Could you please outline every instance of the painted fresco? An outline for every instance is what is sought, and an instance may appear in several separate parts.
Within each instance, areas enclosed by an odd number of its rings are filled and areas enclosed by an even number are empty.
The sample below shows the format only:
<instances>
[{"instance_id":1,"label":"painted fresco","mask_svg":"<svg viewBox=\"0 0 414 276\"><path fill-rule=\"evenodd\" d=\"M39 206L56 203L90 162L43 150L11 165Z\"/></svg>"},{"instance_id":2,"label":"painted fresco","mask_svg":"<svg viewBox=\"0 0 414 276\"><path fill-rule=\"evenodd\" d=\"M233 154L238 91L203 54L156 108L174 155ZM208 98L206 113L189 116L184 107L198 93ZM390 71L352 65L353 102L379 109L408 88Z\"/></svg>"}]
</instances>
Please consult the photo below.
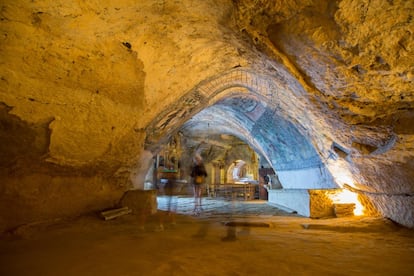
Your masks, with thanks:
<instances>
[{"instance_id":1,"label":"painted fresco","mask_svg":"<svg viewBox=\"0 0 414 276\"><path fill-rule=\"evenodd\" d=\"M317 153L313 147L308 141L296 128L293 124L281 117L276 115L273 110L267 109L266 111L259 119L252 128L251 133L262 147L276 169L281 170L288 170L315 167L319 167L322 163Z\"/></svg>"}]
</instances>

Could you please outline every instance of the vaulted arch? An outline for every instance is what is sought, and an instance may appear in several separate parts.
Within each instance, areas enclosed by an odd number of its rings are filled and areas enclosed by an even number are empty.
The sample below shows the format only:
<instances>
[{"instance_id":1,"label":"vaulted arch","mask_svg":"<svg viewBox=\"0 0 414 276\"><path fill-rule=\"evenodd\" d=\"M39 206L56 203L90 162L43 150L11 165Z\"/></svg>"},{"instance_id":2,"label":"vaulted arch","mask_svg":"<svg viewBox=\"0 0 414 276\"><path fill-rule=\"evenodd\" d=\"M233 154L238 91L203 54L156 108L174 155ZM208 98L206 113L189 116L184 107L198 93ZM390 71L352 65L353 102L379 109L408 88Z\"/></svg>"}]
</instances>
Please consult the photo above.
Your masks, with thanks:
<instances>
[{"instance_id":1,"label":"vaulted arch","mask_svg":"<svg viewBox=\"0 0 414 276\"><path fill-rule=\"evenodd\" d=\"M162 113L148 126L146 145L148 149L157 152L161 145L167 141L171 135L179 130L189 136L206 136L214 134L231 134L245 142L258 152L278 173L283 186L287 188L331 188L338 187L324 163L321 154L321 150L316 148L312 137L304 126L300 124L301 120L309 118L301 108L301 102L307 100L296 96L301 94L288 91L270 79L260 75L254 74L247 70L238 68L201 83L192 91L184 96ZM294 109L290 110L294 102L298 103ZM290 116L294 113L296 117Z\"/></svg>"}]
</instances>

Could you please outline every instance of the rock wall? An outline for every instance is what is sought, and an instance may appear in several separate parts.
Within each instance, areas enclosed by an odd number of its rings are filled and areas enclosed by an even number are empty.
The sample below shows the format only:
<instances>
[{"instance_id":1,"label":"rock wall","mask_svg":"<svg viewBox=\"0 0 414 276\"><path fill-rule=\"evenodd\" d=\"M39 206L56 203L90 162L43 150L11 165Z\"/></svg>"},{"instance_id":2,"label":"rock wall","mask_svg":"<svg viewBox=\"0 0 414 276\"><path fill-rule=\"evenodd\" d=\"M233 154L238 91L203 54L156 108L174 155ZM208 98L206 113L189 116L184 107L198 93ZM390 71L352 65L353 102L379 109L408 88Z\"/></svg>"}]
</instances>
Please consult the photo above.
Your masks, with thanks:
<instances>
[{"instance_id":1,"label":"rock wall","mask_svg":"<svg viewBox=\"0 0 414 276\"><path fill-rule=\"evenodd\" d=\"M237 10L237 21L239 28L246 32L252 40L270 55L279 58L306 90L311 99L318 117L326 119L331 127L321 131L318 135L325 136L346 149L346 161L331 166L330 170L334 174L348 167L350 174L342 178L364 191L371 191L385 196L377 196L373 200L381 214L405 225L412 225L412 203L414 184L412 176L413 166L413 132L407 121L413 116L413 99L414 67L411 57L413 53L414 2L410 1L344 1L238 1ZM398 196L402 192L406 197Z\"/></svg>"},{"instance_id":2,"label":"rock wall","mask_svg":"<svg viewBox=\"0 0 414 276\"><path fill-rule=\"evenodd\" d=\"M373 205L385 216L411 227L413 215L412 201L414 189L413 172L414 144L412 120L414 107L413 21L414 1L350 0L335 1L195 0L171 1L146 0L92 1L74 3L61 0L36 2L16 0L1 2L0 19L1 40L0 87L0 177L2 196L6 203L1 214L3 227L11 227L36 219L79 213L112 204L129 186L142 187L151 156L170 135L198 112L215 104L215 95L226 90L225 96L230 98L233 93L255 94L283 119L296 126L314 151L302 150L305 157L311 152L323 162L338 184L351 184L362 193L369 192L376 194ZM236 133L256 149L266 149L254 139L262 129L249 132L243 121L233 120L236 128L227 127L229 133ZM291 144L275 140L275 146L286 152ZM77 199L68 207L62 207L59 202L70 202L66 196ZM291 167L300 167L298 159Z\"/></svg>"},{"instance_id":3,"label":"rock wall","mask_svg":"<svg viewBox=\"0 0 414 276\"><path fill-rule=\"evenodd\" d=\"M10 230L21 225L41 221L47 221L58 218L75 217L87 213L96 212L116 206L126 187L120 187L113 182L101 176L81 176L83 175L53 176L54 172L44 172L30 173L20 176L1 176L2 182L2 186L0 200L0 209L2 210L0 218L0 231Z\"/></svg>"}]
</instances>

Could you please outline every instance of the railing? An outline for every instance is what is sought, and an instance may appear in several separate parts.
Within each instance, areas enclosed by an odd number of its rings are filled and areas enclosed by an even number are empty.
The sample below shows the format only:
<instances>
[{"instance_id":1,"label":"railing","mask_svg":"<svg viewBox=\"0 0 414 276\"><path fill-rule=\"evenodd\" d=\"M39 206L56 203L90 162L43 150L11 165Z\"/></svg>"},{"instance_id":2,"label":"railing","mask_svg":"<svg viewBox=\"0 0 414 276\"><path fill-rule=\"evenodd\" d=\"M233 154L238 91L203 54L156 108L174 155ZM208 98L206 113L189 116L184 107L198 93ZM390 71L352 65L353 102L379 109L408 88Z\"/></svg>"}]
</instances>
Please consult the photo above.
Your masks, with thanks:
<instances>
[{"instance_id":1,"label":"railing","mask_svg":"<svg viewBox=\"0 0 414 276\"><path fill-rule=\"evenodd\" d=\"M221 197L235 199L242 198L245 200L250 200L255 198L256 187L258 187L258 185L249 183L243 184L229 183L225 183L227 184L218 184L210 185L208 193L209 193L209 196L216 197Z\"/></svg>"}]
</instances>

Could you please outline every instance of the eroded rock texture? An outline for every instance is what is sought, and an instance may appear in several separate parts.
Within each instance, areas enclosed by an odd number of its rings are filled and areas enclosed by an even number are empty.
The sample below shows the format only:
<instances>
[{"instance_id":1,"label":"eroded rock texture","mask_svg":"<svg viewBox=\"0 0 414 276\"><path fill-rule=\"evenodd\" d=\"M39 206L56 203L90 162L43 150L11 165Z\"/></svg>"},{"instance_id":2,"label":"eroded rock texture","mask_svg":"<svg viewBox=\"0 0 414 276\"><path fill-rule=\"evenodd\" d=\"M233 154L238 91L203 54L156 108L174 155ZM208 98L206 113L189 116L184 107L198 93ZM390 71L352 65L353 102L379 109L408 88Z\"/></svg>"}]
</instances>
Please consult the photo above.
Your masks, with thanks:
<instances>
[{"instance_id":1,"label":"eroded rock texture","mask_svg":"<svg viewBox=\"0 0 414 276\"><path fill-rule=\"evenodd\" d=\"M23 223L98 210L115 205L131 184L143 187L145 175L152 164L152 158L169 138L179 132L188 137L215 136L215 145L226 142L220 134L233 135L248 144L280 174L283 188L332 188L347 185L361 195L369 208L406 226L414 227L413 134L414 83L413 34L414 1L358 0L327 1L203 0L164 1L160 0L67 2L63 1L5 1L1 2L0 82L1 156L0 230L9 229ZM297 174L312 181L290 182Z\"/></svg>"}]
</instances>

